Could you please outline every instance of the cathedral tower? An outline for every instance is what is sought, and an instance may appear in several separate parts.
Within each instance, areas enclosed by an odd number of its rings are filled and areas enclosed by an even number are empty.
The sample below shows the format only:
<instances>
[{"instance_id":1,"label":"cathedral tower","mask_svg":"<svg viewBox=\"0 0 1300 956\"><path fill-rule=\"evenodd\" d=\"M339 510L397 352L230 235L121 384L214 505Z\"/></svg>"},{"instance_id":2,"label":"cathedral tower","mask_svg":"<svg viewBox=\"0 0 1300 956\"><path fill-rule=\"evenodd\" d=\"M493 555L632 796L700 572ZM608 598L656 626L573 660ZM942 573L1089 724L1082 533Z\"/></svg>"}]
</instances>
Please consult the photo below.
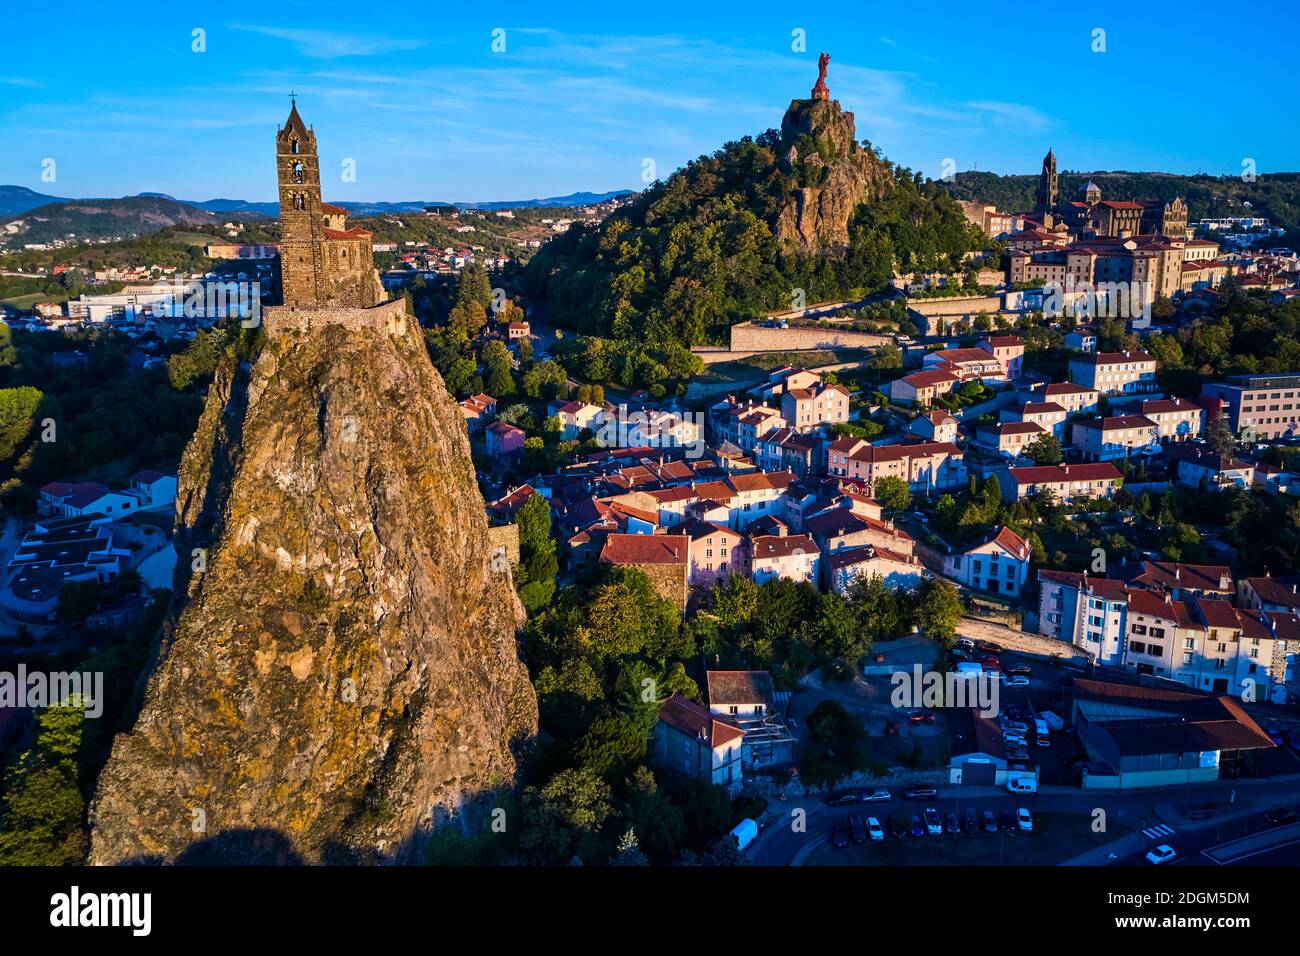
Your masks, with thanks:
<instances>
[{"instance_id":1,"label":"cathedral tower","mask_svg":"<svg viewBox=\"0 0 1300 956\"><path fill-rule=\"evenodd\" d=\"M1037 193L1036 212L1047 213L1054 211L1058 202L1058 180L1056 158L1050 149L1043 161Z\"/></svg>"}]
</instances>

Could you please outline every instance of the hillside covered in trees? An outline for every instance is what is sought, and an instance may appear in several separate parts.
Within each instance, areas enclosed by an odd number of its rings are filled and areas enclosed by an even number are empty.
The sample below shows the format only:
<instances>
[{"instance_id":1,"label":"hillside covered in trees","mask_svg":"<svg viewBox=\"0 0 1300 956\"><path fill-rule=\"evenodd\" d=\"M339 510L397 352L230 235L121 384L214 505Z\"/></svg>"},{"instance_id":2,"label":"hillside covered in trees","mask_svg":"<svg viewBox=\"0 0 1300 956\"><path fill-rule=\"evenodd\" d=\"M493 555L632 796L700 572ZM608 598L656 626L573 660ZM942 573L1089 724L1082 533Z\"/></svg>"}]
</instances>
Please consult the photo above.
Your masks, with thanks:
<instances>
[{"instance_id":1,"label":"hillside covered in trees","mask_svg":"<svg viewBox=\"0 0 1300 956\"><path fill-rule=\"evenodd\" d=\"M575 228L546 244L534 257L524 277L528 293L546 304L549 321L580 332L661 347L726 341L728 326L770 310L789 308L796 289L802 289L806 303L858 296L881 289L897 271L957 269L964 253L985 243L941 186L879 158L868 142L845 141L844 130L853 131L851 114L814 115L808 122L792 122L791 116L813 101L794 101L780 132L772 130L733 142L690 163L593 228ZM796 205L801 220L848 209L847 244L826 241L819 248L777 239Z\"/></svg>"}]
</instances>

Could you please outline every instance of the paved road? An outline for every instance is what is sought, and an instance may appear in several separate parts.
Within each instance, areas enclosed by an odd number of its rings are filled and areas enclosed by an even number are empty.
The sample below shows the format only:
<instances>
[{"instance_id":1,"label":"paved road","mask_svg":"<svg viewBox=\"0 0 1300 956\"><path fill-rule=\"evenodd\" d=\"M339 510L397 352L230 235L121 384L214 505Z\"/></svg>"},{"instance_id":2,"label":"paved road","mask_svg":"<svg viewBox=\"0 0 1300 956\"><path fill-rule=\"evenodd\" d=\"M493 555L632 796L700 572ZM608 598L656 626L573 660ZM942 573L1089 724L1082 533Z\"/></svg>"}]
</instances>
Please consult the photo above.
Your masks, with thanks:
<instances>
[{"instance_id":1,"label":"paved road","mask_svg":"<svg viewBox=\"0 0 1300 956\"><path fill-rule=\"evenodd\" d=\"M942 786L936 799L908 802L898 793L892 801L837 808L828 806L821 794L768 803L771 822L745 853L757 865L781 866L802 865L811 853L829 840L830 828L852 813L875 816L883 823L891 812L909 816L931 806L942 813L953 811L963 819L968 805L980 812L1025 806L1034 812L1059 811L1091 816L1096 808L1104 809L1109 819L1134 827L1136 831L1117 841L1114 849L1093 850L1067 862L1078 865L1147 865L1143 855L1150 847L1164 842L1197 854L1194 865L1216 865L1214 860L1200 855L1200 850L1242 834L1245 828L1263 829L1262 810L1276 803L1300 803L1300 779L1235 781L1193 786L1189 792L1193 805L1213 800L1226 806L1231 792L1236 789L1242 811L1232 820L1188 821L1170 802L1184 794L1182 788L1164 788L1121 794L1090 792L1063 786L1043 787L1038 794L1013 796L999 787ZM801 833L792 826L795 810L804 810L804 827Z\"/></svg>"}]
</instances>

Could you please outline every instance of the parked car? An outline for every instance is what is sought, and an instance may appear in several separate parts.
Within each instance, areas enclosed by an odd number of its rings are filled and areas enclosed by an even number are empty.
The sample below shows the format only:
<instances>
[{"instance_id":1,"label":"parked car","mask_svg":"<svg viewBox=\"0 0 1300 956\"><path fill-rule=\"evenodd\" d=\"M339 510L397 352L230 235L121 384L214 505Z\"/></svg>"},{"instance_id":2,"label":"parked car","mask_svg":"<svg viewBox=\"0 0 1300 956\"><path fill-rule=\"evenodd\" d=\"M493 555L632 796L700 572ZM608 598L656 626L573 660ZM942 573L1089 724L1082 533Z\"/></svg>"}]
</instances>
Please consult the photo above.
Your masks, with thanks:
<instances>
[{"instance_id":1,"label":"parked car","mask_svg":"<svg viewBox=\"0 0 1300 956\"><path fill-rule=\"evenodd\" d=\"M866 821L866 826L869 838L873 842L879 842L884 840L884 832L877 818L873 817L868 817Z\"/></svg>"},{"instance_id":2,"label":"parked car","mask_svg":"<svg viewBox=\"0 0 1300 956\"><path fill-rule=\"evenodd\" d=\"M1264 728L1267 735L1276 746L1285 746L1285 741L1282 732L1276 725L1271 725Z\"/></svg>"},{"instance_id":3,"label":"parked car","mask_svg":"<svg viewBox=\"0 0 1300 956\"><path fill-rule=\"evenodd\" d=\"M1009 809L1003 809L999 815L999 829L1006 831L1014 831L1017 827L1015 814Z\"/></svg>"},{"instance_id":4,"label":"parked car","mask_svg":"<svg viewBox=\"0 0 1300 956\"><path fill-rule=\"evenodd\" d=\"M924 816L927 832L932 835L942 835L943 831L943 826L941 818L938 811L932 808L928 808L924 810Z\"/></svg>"},{"instance_id":5,"label":"parked car","mask_svg":"<svg viewBox=\"0 0 1300 956\"><path fill-rule=\"evenodd\" d=\"M910 833L912 837L924 837L926 828L921 819L920 815L912 814L911 821Z\"/></svg>"},{"instance_id":6,"label":"parked car","mask_svg":"<svg viewBox=\"0 0 1300 956\"><path fill-rule=\"evenodd\" d=\"M980 657L980 662L1001 665L1001 662L998 656L994 654L985 654Z\"/></svg>"},{"instance_id":7,"label":"parked car","mask_svg":"<svg viewBox=\"0 0 1300 956\"><path fill-rule=\"evenodd\" d=\"M952 811L948 811L945 816L945 831L949 834L959 834L961 830L960 822L956 813Z\"/></svg>"},{"instance_id":8,"label":"parked car","mask_svg":"<svg viewBox=\"0 0 1300 956\"><path fill-rule=\"evenodd\" d=\"M1063 719L1053 711L1046 710L1039 712L1038 717L1043 720L1051 731L1059 731L1063 730L1065 725Z\"/></svg>"},{"instance_id":9,"label":"parked car","mask_svg":"<svg viewBox=\"0 0 1300 956\"><path fill-rule=\"evenodd\" d=\"M1004 681L1004 686L1008 688L1019 688L1031 686L1028 678L1023 676L1008 677Z\"/></svg>"},{"instance_id":10,"label":"parked car","mask_svg":"<svg viewBox=\"0 0 1300 956\"><path fill-rule=\"evenodd\" d=\"M1019 808L1016 812L1016 819L1018 830L1026 832L1032 832L1033 828L1033 823L1030 811L1026 808Z\"/></svg>"},{"instance_id":11,"label":"parked car","mask_svg":"<svg viewBox=\"0 0 1300 956\"><path fill-rule=\"evenodd\" d=\"M983 830L987 833L995 833L999 830L997 820L994 814L991 810L985 810L982 815L983 825Z\"/></svg>"},{"instance_id":12,"label":"parked car","mask_svg":"<svg viewBox=\"0 0 1300 956\"><path fill-rule=\"evenodd\" d=\"M1006 748L1006 755L1009 760L1015 760L1022 761L1030 759L1027 749L1017 746Z\"/></svg>"},{"instance_id":13,"label":"parked car","mask_svg":"<svg viewBox=\"0 0 1300 956\"><path fill-rule=\"evenodd\" d=\"M1003 735L1004 743L1014 745L1027 746L1027 740L1022 734L1010 731L1005 731Z\"/></svg>"},{"instance_id":14,"label":"parked car","mask_svg":"<svg viewBox=\"0 0 1300 956\"><path fill-rule=\"evenodd\" d=\"M1177 855L1175 850L1170 845L1159 845L1148 851L1145 858L1151 863L1155 865L1159 865L1168 863L1175 859Z\"/></svg>"},{"instance_id":15,"label":"parked car","mask_svg":"<svg viewBox=\"0 0 1300 956\"><path fill-rule=\"evenodd\" d=\"M1028 730L1027 724L1022 721L1008 717L1005 717L1002 722L1003 730L1018 732L1022 734Z\"/></svg>"},{"instance_id":16,"label":"parked car","mask_svg":"<svg viewBox=\"0 0 1300 956\"><path fill-rule=\"evenodd\" d=\"M975 834L979 832L980 824L976 810L968 805L964 820L964 829L967 834Z\"/></svg>"},{"instance_id":17,"label":"parked car","mask_svg":"<svg viewBox=\"0 0 1300 956\"><path fill-rule=\"evenodd\" d=\"M1032 674L1032 669L1030 665L1023 663L1015 663L1004 667L1004 671L1009 674L1027 676Z\"/></svg>"},{"instance_id":18,"label":"parked car","mask_svg":"<svg viewBox=\"0 0 1300 956\"><path fill-rule=\"evenodd\" d=\"M894 812L887 817L887 829L890 837L901 838L906 835L907 830L903 816Z\"/></svg>"},{"instance_id":19,"label":"parked car","mask_svg":"<svg viewBox=\"0 0 1300 956\"><path fill-rule=\"evenodd\" d=\"M1295 808L1283 806L1275 806L1267 810L1264 815L1267 822L1273 825L1279 825L1294 822L1297 818L1297 812Z\"/></svg>"},{"instance_id":20,"label":"parked car","mask_svg":"<svg viewBox=\"0 0 1300 956\"><path fill-rule=\"evenodd\" d=\"M1037 782L1031 777L1014 777L1007 780L1007 788L1009 792L1014 793L1032 794L1037 792Z\"/></svg>"},{"instance_id":21,"label":"parked car","mask_svg":"<svg viewBox=\"0 0 1300 956\"><path fill-rule=\"evenodd\" d=\"M855 791L839 791L829 794L825 802L832 807L840 807L855 804L859 802L859 794Z\"/></svg>"},{"instance_id":22,"label":"parked car","mask_svg":"<svg viewBox=\"0 0 1300 956\"><path fill-rule=\"evenodd\" d=\"M913 710L908 713L908 718L911 723L919 723L925 721L925 715L923 711L919 710Z\"/></svg>"},{"instance_id":23,"label":"parked car","mask_svg":"<svg viewBox=\"0 0 1300 956\"><path fill-rule=\"evenodd\" d=\"M886 802L892 799L891 793L886 790L877 790L869 792L863 790L860 795L860 799L862 803L882 802Z\"/></svg>"},{"instance_id":24,"label":"parked car","mask_svg":"<svg viewBox=\"0 0 1300 956\"><path fill-rule=\"evenodd\" d=\"M954 648L961 649L969 653L975 651L975 643L972 639L965 637L960 637L955 641Z\"/></svg>"},{"instance_id":25,"label":"parked car","mask_svg":"<svg viewBox=\"0 0 1300 956\"><path fill-rule=\"evenodd\" d=\"M899 726L897 722L891 720L886 722L884 730L886 736L895 736L899 735Z\"/></svg>"},{"instance_id":26,"label":"parked car","mask_svg":"<svg viewBox=\"0 0 1300 956\"><path fill-rule=\"evenodd\" d=\"M975 647L979 650L989 654L999 654L1004 652L1005 648L995 642L984 640L975 641Z\"/></svg>"},{"instance_id":27,"label":"parked car","mask_svg":"<svg viewBox=\"0 0 1300 956\"><path fill-rule=\"evenodd\" d=\"M938 792L936 788L929 786L913 786L905 789L904 794L905 799L910 800L931 799L937 796Z\"/></svg>"},{"instance_id":28,"label":"parked car","mask_svg":"<svg viewBox=\"0 0 1300 956\"><path fill-rule=\"evenodd\" d=\"M853 843L858 845L865 844L869 839L865 823L862 817L856 814L849 816L848 821L850 836Z\"/></svg>"},{"instance_id":29,"label":"parked car","mask_svg":"<svg viewBox=\"0 0 1300 956\"><path fill-rule=\"evenodd\" d=\"M833 847L840 849L848 847L850 843L845 825L843 824L837 824L832 827L831 836L831 842Z\"/></svg>"}]
</instances>

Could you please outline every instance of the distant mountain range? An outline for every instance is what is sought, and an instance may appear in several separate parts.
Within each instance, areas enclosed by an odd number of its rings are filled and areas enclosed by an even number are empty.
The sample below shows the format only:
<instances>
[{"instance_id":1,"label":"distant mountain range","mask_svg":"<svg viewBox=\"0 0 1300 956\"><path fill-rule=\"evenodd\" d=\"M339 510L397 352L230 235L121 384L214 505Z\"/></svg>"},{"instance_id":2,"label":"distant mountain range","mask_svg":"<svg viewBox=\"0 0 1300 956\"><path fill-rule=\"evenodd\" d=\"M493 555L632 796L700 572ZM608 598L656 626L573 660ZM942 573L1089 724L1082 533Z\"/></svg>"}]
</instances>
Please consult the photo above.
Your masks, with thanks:
<instances>
[{"instance_id":1,"label":"distant mountain range","mask_svg":"<svg viewBox=\"0 0 1300 956\"><path fill-rule=\"evenodd\" d=\"M582 191L563 196L512 201L469 202L423 201L379 202L355 202L345 201L336 203L359 215L374 215L387 213L418 212L429 206L453 206L463 209L549 208L588 205L631 194L631 189L598 193ZM239 199L216 198L202 201L184 200L163 193L147 192L134 197L120 197L124 199L140 198L165 200L182 204L212 213L227 214L245 214L275 217L279 214L278 202L251 202ZM0 221L7 221L46 204L74 202L69 198L43 194L18 185L0 185ZM96 198L79 202L104 202L105 198Z\"/></svg>"},{"instance_id":2,"label":"distant mountain range","mask_svg":"<svg viewBox=\"0 0 1300 956\"><path fill-rule=\"evenodd\" d=\"M20 222L0 236L0 243L7 241L10 245L45 243L55 239L74 237L84 239L148 235L166 226L210 224L225 217L246 219L279 217L278 203L219 198L201 201L180 200L162 193L147 193L115 199L73 199L43 194L21 186L0 184L0 224ZM578 192L565 196L523 200L474 203L431 201L385 202L337 202L356 215L417 213L429 207L494 210L517 208L554 208L588 205L630 194L631 189L602 193Z\"/></svg>"}]
</instances>

